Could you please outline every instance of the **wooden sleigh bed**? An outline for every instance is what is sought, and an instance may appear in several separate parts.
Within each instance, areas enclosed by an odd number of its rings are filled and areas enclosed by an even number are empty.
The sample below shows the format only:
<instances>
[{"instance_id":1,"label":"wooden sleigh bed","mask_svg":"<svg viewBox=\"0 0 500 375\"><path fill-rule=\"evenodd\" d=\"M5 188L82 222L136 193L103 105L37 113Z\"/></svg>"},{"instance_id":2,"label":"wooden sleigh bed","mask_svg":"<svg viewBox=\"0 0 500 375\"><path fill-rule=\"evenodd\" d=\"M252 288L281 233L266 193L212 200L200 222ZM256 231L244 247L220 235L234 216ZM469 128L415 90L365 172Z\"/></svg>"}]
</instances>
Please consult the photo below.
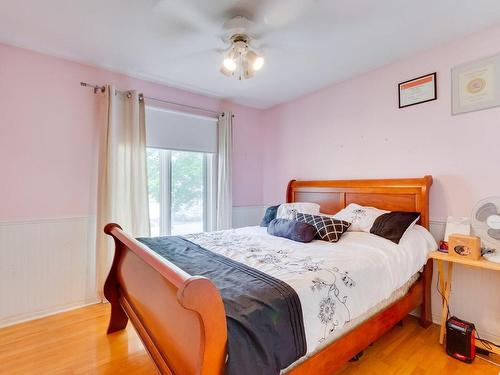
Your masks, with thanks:
<instances>
[{"instance_id":1,"label":"wooden sleigh bed","mask_svg":"<svg viewBox=\"0 0 500 375\"><path fill-rule=\"evenodd\" d=\"M118 224L110 223L103 231L114 238L116 248L113 263L104 287L104 295L112 305L108 334L124 329L129 318L161 374L223 374L226 357L227 326L223 302L218 290L211 281L206 278L188 274L170 262L155 254L142 244L122 231ZM332 214L352 203L394 211L415 211L421 213L420 224L428 229L429 221L429 190L432 183L432 176L420 178L405 179L305 181L289 181L286 196L287 202L314 202L320 204L321 212ZM420 307L421 314L420 321L422 328L431 325L431 309L430 296L433 261L429 260L417 280L404 296L321 350L291 369L287 374L331 374L389 330L415 308Z\"/></svg>"}]
</instances>

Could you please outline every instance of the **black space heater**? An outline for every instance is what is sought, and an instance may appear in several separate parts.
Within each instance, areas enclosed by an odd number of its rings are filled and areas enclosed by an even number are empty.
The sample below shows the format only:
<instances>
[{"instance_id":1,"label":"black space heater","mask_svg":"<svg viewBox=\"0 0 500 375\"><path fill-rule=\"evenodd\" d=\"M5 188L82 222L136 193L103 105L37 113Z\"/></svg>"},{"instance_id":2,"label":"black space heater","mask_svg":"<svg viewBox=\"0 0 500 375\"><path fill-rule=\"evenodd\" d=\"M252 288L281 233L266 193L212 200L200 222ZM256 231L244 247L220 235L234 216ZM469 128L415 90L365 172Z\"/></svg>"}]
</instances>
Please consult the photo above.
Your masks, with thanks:
<instances>
[{"instance_id":1,"label":"black space heater","mask_svg":"<svg viewBox=\"0 0 500 375\"><path fill-rule=\"evenodd\" d=\"M474 360L476 352L475 341L475 328L474 324L451 316L446 323L446 348L447 354L463 362L470 363Z\"/></svg>"}]
</instances>

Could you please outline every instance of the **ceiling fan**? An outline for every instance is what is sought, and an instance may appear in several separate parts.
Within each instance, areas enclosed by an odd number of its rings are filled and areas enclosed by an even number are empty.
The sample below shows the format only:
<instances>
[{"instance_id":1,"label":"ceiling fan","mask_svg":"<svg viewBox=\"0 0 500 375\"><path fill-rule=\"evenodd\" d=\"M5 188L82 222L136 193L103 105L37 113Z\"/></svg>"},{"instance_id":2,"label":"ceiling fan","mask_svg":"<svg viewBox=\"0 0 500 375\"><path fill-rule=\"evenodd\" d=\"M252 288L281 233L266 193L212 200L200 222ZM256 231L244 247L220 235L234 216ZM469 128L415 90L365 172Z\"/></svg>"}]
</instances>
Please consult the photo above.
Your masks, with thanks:
<instances>
[{"instance_id":1,"label":"ceiling fan","mask_svg":"<svg viewBox=\"0 0 500 375\"><path fill-rule=\"evenodd\" d=\"M276 0L258 1L254 0L242 1L233 1L230 5L211 12L204 12L203 8L208 3L194 0L159 0L155 7L156 11L168 13L190 30L190 39L185 41L194 48L198 46L202 47L200 53L209 50L219 52L221 61L220 72L226 76L241 80L250 78L264 66L265 57L262 48L279 47L279 37L272 39L281 30L291 25L305 15L312 5L320 0ZM185 30L178 38L186 38ZM216 39L208 39L207 36L216 36Z\"/></svg>"},{"instance_id":2,"label":"ceiling fan","mask_svg":"<svg viewBox=\"0 0 500 375\"><path fill-rule=\"evenodd\" d=\"M242 16L237 16L224 23L225 35L222 36L224 42L231 45L223 55L223 59L220 72L227 76L236 76L239 80L251 78L254 74L262 68L264 64L264 57L253 48L251 44L253 37L248 31L251 24L249 20Z\"/></svg>"}]
</instances>

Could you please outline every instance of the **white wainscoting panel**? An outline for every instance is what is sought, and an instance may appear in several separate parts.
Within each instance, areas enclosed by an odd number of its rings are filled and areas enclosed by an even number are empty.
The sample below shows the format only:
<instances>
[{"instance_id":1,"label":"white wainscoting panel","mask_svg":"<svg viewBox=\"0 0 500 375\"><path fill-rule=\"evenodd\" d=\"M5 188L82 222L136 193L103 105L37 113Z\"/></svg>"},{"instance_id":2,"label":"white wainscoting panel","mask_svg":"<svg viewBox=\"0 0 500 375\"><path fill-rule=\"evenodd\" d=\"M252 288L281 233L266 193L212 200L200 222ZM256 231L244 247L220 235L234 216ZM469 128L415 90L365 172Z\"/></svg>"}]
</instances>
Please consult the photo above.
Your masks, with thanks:
<instances>
[{"instance_id":1,"label":"white wainscoting panel","mask_svg":"<svg viewBox=\"0 0 500 375\"><path fill-rule=\"evenodd\" d=\"M17 323L92 303L98 302L96 290L95 241L95 220L83 217L81 218L70 218L9 222L0 222L0 327Z\"/></svg>"},{"instance_id":2,"label":"white wainscoting panel","mask_svg":"<svg viewBox=\"0 0 500 375\"><path fill-rule=\"evenodd\" d=\"M233 228L237 228L249 226L254 226L259 225L263 217L266 210L267 206L258 205L260 206L233 206L232 217L233 215Z\"/></svg>"}]
</instances>

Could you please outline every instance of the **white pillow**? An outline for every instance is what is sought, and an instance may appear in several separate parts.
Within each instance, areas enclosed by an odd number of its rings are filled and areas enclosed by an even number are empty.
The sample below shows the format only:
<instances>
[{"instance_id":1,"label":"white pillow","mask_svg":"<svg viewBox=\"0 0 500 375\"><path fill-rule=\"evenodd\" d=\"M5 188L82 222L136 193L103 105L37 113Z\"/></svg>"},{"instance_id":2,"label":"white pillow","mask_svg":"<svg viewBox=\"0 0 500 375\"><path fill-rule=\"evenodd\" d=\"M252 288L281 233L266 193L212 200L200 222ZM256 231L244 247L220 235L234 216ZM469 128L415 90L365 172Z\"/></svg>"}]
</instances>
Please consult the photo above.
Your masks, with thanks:
<instances>
[{"instance_id":1,"label":"white pillow","mask_svg":"<svg viewBox=\"0 0 500 375\"><path fill-rule=\"evenodd\" d=\"M410 225L403 234L404 235L400 238L403 238L408 231L416 226L416 224L420 219L420 214ZM425 230L426 229L422 227L422 229L423 229Z\"/></svg>"},{"instance_id":2,"label":"white pillow","mask_svg":"<svg viewBox=\"0 0 500 375\"><path fill-rule=\"evenodd\" d=\"M296 202L294 203L289 203L281 204L278 208L276 218L281 218L285 219L294 220L295 218L295 213L298 212L314 215L318 215L320 207L319 204L314 203L300 202Z\"/></svg>"},{"instance_id":3,"label":"white pillow","mask_svg":"<svg viewBox=\"0 0 500 375\"><path fill-rule=\"evenodd\" d=\"M390 211L381 210L373 207L367 207L363 206L353 203L351 203L345 208L340 211L333 216L337 219L352 223L348 230L349 231L360 231L369 233L376 219L381 215L390 212Z\"/></svg>"}]
</instances>

